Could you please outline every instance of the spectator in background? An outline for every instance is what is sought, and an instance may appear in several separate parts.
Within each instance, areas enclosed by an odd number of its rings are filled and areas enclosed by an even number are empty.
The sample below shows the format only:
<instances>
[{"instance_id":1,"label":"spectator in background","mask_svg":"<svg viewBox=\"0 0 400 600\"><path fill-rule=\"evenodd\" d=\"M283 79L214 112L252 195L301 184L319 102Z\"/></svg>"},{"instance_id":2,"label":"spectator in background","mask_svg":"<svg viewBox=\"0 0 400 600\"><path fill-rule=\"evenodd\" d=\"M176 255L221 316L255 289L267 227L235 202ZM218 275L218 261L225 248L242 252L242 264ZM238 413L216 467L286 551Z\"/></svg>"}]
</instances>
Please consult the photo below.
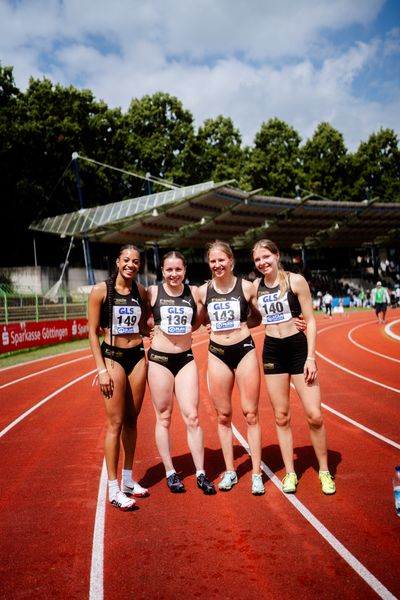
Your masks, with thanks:
<instances>
[{"instance_id":1,"label":"spectator in background","mask_svg":"<svg viewBox=\"0 0 400 600\"><path fill-rule=\"evenodd\" d=\"M390 302L390 297L387 288L382 285L381 281L378 281L375 288L372 289L371 296L371 301L372 305L375 309L375 311L378 323L385 323L387 307Z\"/></svg>"},{"instance_id":2,"label":"spectator in background","mask_svg":"<svg viewBox=\"0 0 400 600\"><path fill-rule=\"evenodd\" d=\"M323 308L323 304L322 299L323 295L321 291L319 290L317 293L317 308L320 310L324 309Z\"/></svg>"},{"instance_id":3,"label":"spectator in background","mask_svg":"<svg viewBox=\"0 0 400 600\"><path fill-rule=\"evenodd\" d=\"M400 304L400 285L397 284L395 287L395 292L396 304L399 308Z\"/></svg>"},{"instance_id":4,"label":"spectator in background","mask_svg":"<svg viewBox=\"0 0 400 600\"><path fill-rule=\"evenodd\" d=\"M331 294L327 291L323 297L322 300L325 311L325 318L329 315L330 318L332 318L332 304L333 298Z\"/></svg>"}]
</instances>

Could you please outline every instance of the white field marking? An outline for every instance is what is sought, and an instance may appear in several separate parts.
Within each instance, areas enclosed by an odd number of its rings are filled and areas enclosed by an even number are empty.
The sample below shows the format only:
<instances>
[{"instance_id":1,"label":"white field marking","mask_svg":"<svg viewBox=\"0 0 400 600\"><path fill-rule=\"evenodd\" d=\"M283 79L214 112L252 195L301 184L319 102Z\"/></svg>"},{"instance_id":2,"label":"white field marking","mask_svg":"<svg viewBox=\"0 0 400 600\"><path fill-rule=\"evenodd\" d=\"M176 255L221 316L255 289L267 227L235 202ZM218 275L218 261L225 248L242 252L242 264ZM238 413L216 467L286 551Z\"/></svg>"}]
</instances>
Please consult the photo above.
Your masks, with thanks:
<instances>
[{"instance_id":1,"label":"white field marking","mask_svg":"<svg viewBox=\"0 0 400 600\"><path fill-rule=\"evenodd\" d=\"M276 487L281 491L283 495L300 513L309 523L349 565L376 593L380 597L385 600L396 600L396 598L365 566L336 538L294 495L284 494L282 491L282 485L278 478L266 464L262 461L261 463L262 469ZM235 436L250 455L250 450L249 445L237 429L232 425L233 432Z\"/></svg>"},{"instance_id":2,"label":"white field marking","mask_svg":"<svg viewBox=\"0 0 400 600\"><path fill-rule=\"evenodd\" d=\"M387 389L396 393L400 393L400 389L392 387L372 379L364 376L348 369L329 359L322 354L316 350L316 355L323 359L337 368L342 370L354 376L369 382L373 384Z\"/></svg>"},{"instance_id":3,"label":"white field marking","mask_svg":"<svg viewBox=\"0 0 400 600\"><path fill-rule=\"evenodd\" d=\"M90 585L89 600L102 600L104 595L103 583L104 577L104 572L103 568L104 560L104 541L105 519L106 500L107 488L107 475L105 459L103 459L98 495L93 537L90 579Z\"/></svg>"},{"instance_id":4,"label":"white field marking","mask_svg":"<svg viewBox=\"0 0 400 600\"><path fill-rule=\"evenodd\" d=\"M400 444L380 434L345 415L342 413L321 402L322 407L327 410L358 428L388 444L400 450ZM291 381L290 385L295 392L296 390L294 384Z\"/></svg>"},{"instance_id":5,"label":"white field marking","mask_svg":"<svg viewBox=\"0 0 400 600\"><path fill-rule=\"evenodd\" d=\"M95 369L75 379L57 390L45 398L25 412L16 419L6 427L0 431L0 438L2 437L9 431L30 414L54 397L68 388L97 371L97 369Z\"/></svg>"},{"instance_id":6,"label":"white field marking","mask_svg":"<svg viewBox=\"0 0 400 600\"><path fill-rule=\"evenodd\" d=\"M23 362L5 367L1 368L0 371L1 372L8 370L14 369L22 366L29 365L38 362L53 359L57 357L61 357L67 355L78 352L85 351L87 350L87 348L83 348L81 349L71 350L61 353L55 354L48 356L40 358L34 359L30 361Z\"/></svg>"},{"instance_id":7,"label":"white field marking","mask_svg":"<svg viewBox=\"0 0 400 600\"><path fill-rule=\"evenodd\" d=\"M358 325L350 330L348 333L348 339L356 346L362 349L363 350L371 353L381 357L395 362L400 363L400 359L398 359L391 357L370 349L363 345L362 345L354 340L352 336L352 333L358 329L365 326L366 325L368 325L368 323L365 323ZM396 336L399 340L400 340L400 336Z\"/></svg>"},{"instance_id":8,"label":"white field marking","mask_svg":"<svg viewBox=\"0 0 400 600\"><path fill-rule=\"evenodd\" d=\"M398 319L386 325L384 329L387 334L397 340L400 340L400 336L391 331L392 326L400 322L400 319Z\"/></svg>"},{"instance_id":9,"label":"white field marking","mask_svg":"<svg viewBox=\"0 0 400 600\"><path fill-rule=\"evenodd\" d=\"M87 356L80 357L66 362L60 363L51 367L30 374L2 385L0 385L0 390L12 385L20 382L35 376L41 375L52 370L57 369L76 362L87 358L91 358L91 355L85 355ZM31 361L34 362L36 361Z\"/></svg>"}]
</instances>

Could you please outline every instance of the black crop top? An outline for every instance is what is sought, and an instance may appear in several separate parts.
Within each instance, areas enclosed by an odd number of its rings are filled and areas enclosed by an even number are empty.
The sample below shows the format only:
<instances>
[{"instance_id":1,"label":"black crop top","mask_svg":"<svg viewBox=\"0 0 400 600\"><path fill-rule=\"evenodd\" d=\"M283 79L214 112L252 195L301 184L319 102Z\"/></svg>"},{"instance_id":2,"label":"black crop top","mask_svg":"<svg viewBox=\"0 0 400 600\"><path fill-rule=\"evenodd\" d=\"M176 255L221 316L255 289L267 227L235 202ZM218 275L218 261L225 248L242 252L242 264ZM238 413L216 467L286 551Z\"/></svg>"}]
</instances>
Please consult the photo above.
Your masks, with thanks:
<instances>
[{"instance_id":1,"label":"black crop top","mask_svg":"<svg viewBox=\"0 0 400 600\"><path fill-rule=\"evenodd\" d=\"M139 322L142 312L142 301L136 281L132 281L132 288L130 293L126 295L119 294L114 288L112 323L112 335L118 335L131 334L139 332ZM100 326L103 328L110 328L110 316L107 296L103 305L102 303L100 318Z\"/></svg>"},{"instance_id":2,"label":"black crop top","mask_svg":"<svg viewBox=\"0 0 400 600\"><path fill-rule=\"evenodd\" d=\"M189 284L184 284L184 288L181 295L175 297L168 295L164 288L163 284L159 284L157 297L154 306L152 307L154 320L155 325L159 325L162 331L171 335L183 335L191 332L193 324L195 320L197 311L197 307L190 288Z\"/></svg>"},{"instance_id":3,"label":"black crop top","mask_svg":"<svg viewBox=\"0 0 400 600\"><path fill-rule=\"evenodd\" d=\"M287 282L288 286L286 291L280 298L280 284L271 288L267 287L263 278L260 281L257 293L257 301L258 307L262 315L262 321L264 325L273 324L289 320L298 317L301 313L301 307L297 296L292 290L290 286L290 274L287 272Z\"/></svg>"},{"instance_id":4,"label":"black crop top","mask_svg":"<svg viewBox=\"0 0 400 600\"><path fill-rule=\"evenodd\" d=\"M241 328L240 327L241 322L246 322L248 314L249 306L244 294L242 287L242 278L237 277L234 288L229 293L220 293L215 290L212 282L207 286L206 305L211 325L212 331L221 331Z\"/></svg>"}]
</instances>

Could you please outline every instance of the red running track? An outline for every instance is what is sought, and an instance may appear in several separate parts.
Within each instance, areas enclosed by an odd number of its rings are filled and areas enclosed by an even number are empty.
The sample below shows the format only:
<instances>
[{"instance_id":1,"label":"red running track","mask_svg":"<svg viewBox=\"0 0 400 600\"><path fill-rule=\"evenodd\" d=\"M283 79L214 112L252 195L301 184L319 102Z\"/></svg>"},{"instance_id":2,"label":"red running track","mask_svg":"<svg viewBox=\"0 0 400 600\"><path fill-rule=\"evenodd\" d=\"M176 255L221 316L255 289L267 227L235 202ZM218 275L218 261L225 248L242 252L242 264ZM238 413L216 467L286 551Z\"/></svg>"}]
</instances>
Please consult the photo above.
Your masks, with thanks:
<instances>
[{"instance_id":1,"label":"red running track","mask_svg":"<svg viewBox=\"0 0 400 600\"><path fill-rule=\"evenodd\" d=\"M400 309L389 311L392 336L375 323L372 312L351 313L349 319L336 315L331 320L318 317L318 359L332 471L336 474L337 494L328 498L321 493L315 460L299 400L293 391L292 416L299 487L296 496L284 496L278 483L284 472L264 384L261 391L260 410L263 429L263 461L266 495L258 498L251 495L251 466L246 449L244 421L234 392L235 457L240 482L229 492L206 498L196 487L193 468L179 411L175 411L173 426L173 451L175 466L185 480L187 494L171 495L165 484L164 474L154 441L154 412L147 392L140 420L135 469L137 478L151 489L151 497L137 500L137 509L124 514L106 503L103 461L104 416L98 388L91 386L94 366L88 350L52 357L0 371L1 410L0 419L1 494L0 499L0 599L42 598L102 600L208 598L240 599L349 598L399 598L400 520L395 514L391 484L392 468L400 462L399 409ZM201 420L205 434L207 473L216 482L224 467L216 432L216 419L206 386L207 335L199 333L194 336L194 350L201 377ZM260 328L253 333L260 356L263 338Z\"/></svg>"}]
</instances>

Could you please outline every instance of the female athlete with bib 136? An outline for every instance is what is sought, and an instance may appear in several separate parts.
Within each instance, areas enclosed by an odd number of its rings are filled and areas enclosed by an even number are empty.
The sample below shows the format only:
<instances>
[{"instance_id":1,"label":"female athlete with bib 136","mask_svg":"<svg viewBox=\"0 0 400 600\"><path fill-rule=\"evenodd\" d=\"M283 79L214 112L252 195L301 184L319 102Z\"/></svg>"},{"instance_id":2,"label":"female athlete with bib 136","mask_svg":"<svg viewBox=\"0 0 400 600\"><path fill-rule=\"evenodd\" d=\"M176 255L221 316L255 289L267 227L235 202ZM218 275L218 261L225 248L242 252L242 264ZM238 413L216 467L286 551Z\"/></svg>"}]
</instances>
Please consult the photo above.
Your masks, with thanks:
<instances>
[{"instance_id":1,"label":"female athlete with bib 136","mask_svg":"<svg viewBox=\"0 0 400 600\"><path fill-rule=\"evenodd\" d=\"M97 366L100 389L103 395L107 420L107 428L105 436L105 457L108 476L109 501L120 510L129 510L135 503L134 498L126 496L146 496L149 492L132 479L132 468L137 436L137 420L141 409L146 383L146 363L141 331L147 332L147 301L145 287L133 281L140 268L140 251L134 245L128 244L122 247L116 262L116 270L108 280L95 285L90 294L88 310L88 323L90 347ZM120 487L117 478L117 472L121 437L125 456ZM104 340L100 346L98 334L101 328L104 333Z\"/></svg>"},{"instance_id":2,"label":"female athlete with bib 136","mask_svg":"<svg viewBox=\"0 0 400 600\"><path fill-rule=\"evenodd\" d=\"M148 381L152 400L156 414L156 443L166 471L166 481L171 493L181 493L185 491L184 486L173 466L170 447L170 429L173 407L173 398L175 394L187 431L187 439L196 469L197 486L208 496L216 493L213 483L209 481L204 470L204 455L203 434L198 417L199 392L197 367L191 350L192 338L192 331L200 326L203 318L198 308L198 288L184 283L186 272L186 260L180 252L171 251L162 257L162 271L164 282L158 285L149 287L148 292L149 303L152 308L155 326L148 355Z\"/></svg>"},{"instance_id":3,"label":"female athlete with bib 136","mask_svg":"<svg viewBox=\"0 0 400 600\"><path fill-rule=\"evenodd\" d=\"M317 368L315 355L316 343L316 325L309 286L302 275L284 271L281 265L279 251L275 243L270 240L261 240L253 247L253 257L256 269L264 276L253 283L256 289L258 307L261 313L266 335L263 350L263 363L266 385L275 416L277 435L286 472L283 482L283 492L288 493L295 493L298 482L294 469L293 440L290 419L290 380L291 378L302 402L310 430L311 439L319 465L319 476L323 493L328 494L336 493L335 484L328 468L326 434L321 412L320 388L317 376ZM306 321L306 334L296 329L295 320L301 313Z\"/></svg>"}]
</instances>

